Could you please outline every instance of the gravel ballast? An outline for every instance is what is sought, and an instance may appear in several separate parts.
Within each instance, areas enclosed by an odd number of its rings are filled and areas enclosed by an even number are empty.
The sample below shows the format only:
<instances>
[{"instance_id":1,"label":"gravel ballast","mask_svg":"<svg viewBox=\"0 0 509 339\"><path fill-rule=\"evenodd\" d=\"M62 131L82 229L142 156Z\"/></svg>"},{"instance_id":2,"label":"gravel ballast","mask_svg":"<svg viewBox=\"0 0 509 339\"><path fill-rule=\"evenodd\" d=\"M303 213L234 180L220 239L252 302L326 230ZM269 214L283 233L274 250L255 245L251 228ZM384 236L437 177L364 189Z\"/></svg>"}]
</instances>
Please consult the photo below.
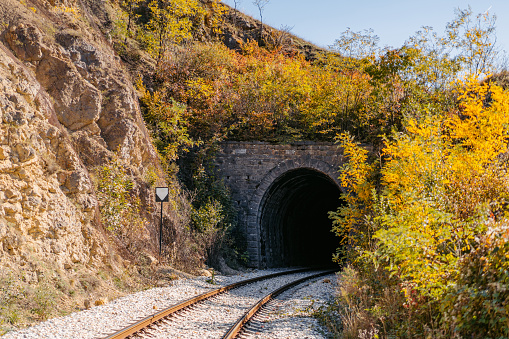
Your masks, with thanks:
<instances>
[{"instance_id":1,"label":"gravel ballast","mask_svg":"<svg viewBox=\"0 0 509 339\"><path fill-rule=\"evenodd\" d=\"M323 277L316 278L304 284L299 285L281 294L263 308L253 321L248 324L246 333L240 338L273 339L295 339L299 338L314 339L322 339L327 337L325 331L326 331L313 316L314 311L318 310L322 306L333 296L337 287L335 274L331 274Z\"/></svg>"},{"instance_id":2,"label":"gravel ballast","mask_svg":"<svg viewBox=\"0 0 509 339\"><path fill-rule=\"evenodd\" d=\"M206 282L207 277L199 277L191 279L181 279L173 281L171 286L151 289L126 296L115 300L109 303L63 317L58 317L25 329L5 334L2 338L8 339L21 338L66 338L73 339L102 338L116 330L165 308L214 289L240 281L285 270L286 269L272 269L268 270L260 270L233 276L216 276L216 286ZM162 331L154 337L161 338L220 338L227 328L230 320L240 316L243 309L247 307L272 290L289 281L310 274L302 273L288 277L282 277L274 278L269 281L256 283L256 288L252 285L242 287L216 297L213 301L205 301L205 304L197 306L174 318L179 321L167 321L171 330ZM329 298L332 294L325 290L330 289L330 284L321 284L324 288L320 295L320 300ZM191 317L193 324L184 319L191 311L196 315ZM304 338L309 336L296 334L284 338ZM302 324L302 316L296 316L294 321Z\"/></svg>"}]
</instances>

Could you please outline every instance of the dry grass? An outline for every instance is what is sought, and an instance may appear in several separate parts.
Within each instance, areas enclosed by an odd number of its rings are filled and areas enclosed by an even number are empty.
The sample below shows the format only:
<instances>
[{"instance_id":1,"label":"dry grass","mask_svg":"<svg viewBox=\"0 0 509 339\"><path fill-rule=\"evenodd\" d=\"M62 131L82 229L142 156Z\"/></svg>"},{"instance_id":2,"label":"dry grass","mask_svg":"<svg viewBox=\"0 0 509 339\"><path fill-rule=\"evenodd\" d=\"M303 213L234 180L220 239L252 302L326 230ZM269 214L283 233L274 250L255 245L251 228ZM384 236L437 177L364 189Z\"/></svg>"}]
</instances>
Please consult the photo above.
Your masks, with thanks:
<instances>
[{"instance_id":1,"label":"dry grass","mask_svg":"<svg viewBox=\"0 0 509 339\"><path fill-rule=\"evenodd\" d=\"M10 331L20 329L57 316L61 316L85 309L87 300L93 305L96 300L113 300L124 295L156 286L173 279L177 276L171 272L160 272L155 266L145 265L139 265L113 269L108 267L94 268L77 265L70 269L63 269L46 262L31 258L31 262L19 267L14 264L4 265L0 268L0 336Z\"/></svg>"},{"instance_id":2,"label":"dry grass","mask_svg":"<svg viewBox=\"0 0 509 339\"><path fill-rule=\"evenodd\" d=\"M402 295L389 283L384 279L383 274L379 274L380 284L386 283L384 288L382 294L376 294L372 287L371 282L363 281L357 271L351 267L347 266L342 272L338 274L338 286L335 299L326 307L321 309L315 314L332 335L335 338L350 339L359 338L363 339L384 338L390 337L391 325L402 319L393 319L401 314ZM373 279L378 279L374 275Z\"/></svg>"}]
</instances>

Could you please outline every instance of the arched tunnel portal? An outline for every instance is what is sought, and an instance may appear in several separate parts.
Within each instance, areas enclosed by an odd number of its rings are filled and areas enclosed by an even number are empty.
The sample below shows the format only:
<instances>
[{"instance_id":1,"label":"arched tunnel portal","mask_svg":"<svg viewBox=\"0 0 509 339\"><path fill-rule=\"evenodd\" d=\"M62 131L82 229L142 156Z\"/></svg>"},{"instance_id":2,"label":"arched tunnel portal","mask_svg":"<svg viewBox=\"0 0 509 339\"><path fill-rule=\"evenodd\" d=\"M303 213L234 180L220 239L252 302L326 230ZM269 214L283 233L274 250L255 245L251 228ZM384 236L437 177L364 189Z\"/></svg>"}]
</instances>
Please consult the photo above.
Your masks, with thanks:
<instances>
[{"instance_id":1,"label":"arched tunnel portal","mask_svg":"<svg viewBox=\"0 0 509 339\"><path fill-rule=\"evenodd\" d=\"M336 182L326 174L311 168L299 168L289 170L275 179L264 194L259 206L258 217L258 222L260 233L260 258L262 267L303 266L320 266L332 264L331 258L339 244L339 239L331 232L332 222L328 217L328 212L336 210L341 203L340 198L341 191Z\"/></svg>"}]
</instances>

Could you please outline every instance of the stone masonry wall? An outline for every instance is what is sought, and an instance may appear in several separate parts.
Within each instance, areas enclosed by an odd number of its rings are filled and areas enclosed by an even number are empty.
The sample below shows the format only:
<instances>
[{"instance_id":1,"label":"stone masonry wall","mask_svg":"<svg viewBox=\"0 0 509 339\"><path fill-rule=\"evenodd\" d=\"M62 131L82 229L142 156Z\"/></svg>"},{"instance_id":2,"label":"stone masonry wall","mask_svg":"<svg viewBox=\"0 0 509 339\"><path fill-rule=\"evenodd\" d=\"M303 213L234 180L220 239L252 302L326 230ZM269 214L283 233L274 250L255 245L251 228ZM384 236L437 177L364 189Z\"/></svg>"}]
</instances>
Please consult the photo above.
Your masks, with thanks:
<instances>
[{"instance_id":1,"label":"stone masonry wall","mask_svg":"<svg viewBox=\"0 0 509 339\"><path fill-rule=\"evenodd\" d=\"M259 224L260 216L259 208L264 195L276 178L289 171L301 168L309 168L326 174L339 185L338 176L338 171L343 162L343 156L340 148L332 143L302 142L284 145L279 145L262 142L223 142L221 146L221 151L216 158L216 166L219 174L231 191L232 197L237 204L238 212L238 222L247 239L248 251L250 259L250 266L258 267L260 258L260 228Z\"/></svg>"}]
</instances>

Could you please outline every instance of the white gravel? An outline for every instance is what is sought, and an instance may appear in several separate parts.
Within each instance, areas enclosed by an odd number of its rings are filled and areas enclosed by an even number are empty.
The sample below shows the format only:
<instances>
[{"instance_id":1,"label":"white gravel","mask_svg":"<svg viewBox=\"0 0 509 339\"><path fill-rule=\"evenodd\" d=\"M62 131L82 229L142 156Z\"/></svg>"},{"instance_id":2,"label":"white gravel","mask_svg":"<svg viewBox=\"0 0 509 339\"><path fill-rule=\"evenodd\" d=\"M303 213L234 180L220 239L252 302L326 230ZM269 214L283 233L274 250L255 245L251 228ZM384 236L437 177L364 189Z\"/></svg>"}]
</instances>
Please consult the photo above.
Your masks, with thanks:
<instances>
[{"instance_id":1,"label":"white gravel","mask_svg":"<svg viewBox=\"0 0 509 339\"><path fill-rule=\"evenodd\" d=\"M182 313L172 319L171 318L162 325L154 326L153 329L146 331L146 336L142 335L141 338L177 338L182 339L207 338L212 339L217 338L221 338L232 325L255 303L269 293L285 284L312 274L311 272L300 273L282 276L254 283L229 291L214 298L205 301L197 306L193 309Z\"/></svg>"},{"instance_id":2,"label":"white gravel","mask_svg":"<svg viewBox=\"0 0 509 339\"><path fill-rule=\"evenodd\" d=\"M259 276L282 271L286 269L272 269L268 270L257 270L253 272L232 276L216 276L217 285L212 285L206 282L207 277L200 277L192 279L180 279L172 282L172 286L151 289L126 296L115 300L109 303L63 317L55 318L25 329L5 334L1 339L28 338L82 339L93 338L102 338L109 334L157 311L213 289L239 281ZM185 321L169 322L175 331L159 334L156 338L220 338L224 332L227 320L243 307L241 300L245 303L252 303L271 290L290 278L281 277L272 279L270 283L258 283L256 290L252 285L240 288L217 297L212 301L207 301L204 306L198 306L194 308L194 313L199 315L203 318L194 317L194 322L191 327ZM213 313L211 309L219 307L218 304L222 304L223 308L217 313ZM181 313L178 318L183 318L193 310ZM287 338L306 338L300 335ZM199 310L206 310L200 314ZM291 276L295 279L295 275Z\"/></svg>"},{"instance_id":3,"label":"white gravel","mask_svg":"<svg viewBox=\"0 0 509 339\"><path fill-rule=\"evenodd\" d=\"M248 324L248 330L240 338L261 339L320 339L327 338L326 331L313 316L314 311L325 304L334 294L337 287L335 273L314 279L307 283L299 285L281 294L268 304L256 315L254 320Z\"/></svg>"}]
</instances>

